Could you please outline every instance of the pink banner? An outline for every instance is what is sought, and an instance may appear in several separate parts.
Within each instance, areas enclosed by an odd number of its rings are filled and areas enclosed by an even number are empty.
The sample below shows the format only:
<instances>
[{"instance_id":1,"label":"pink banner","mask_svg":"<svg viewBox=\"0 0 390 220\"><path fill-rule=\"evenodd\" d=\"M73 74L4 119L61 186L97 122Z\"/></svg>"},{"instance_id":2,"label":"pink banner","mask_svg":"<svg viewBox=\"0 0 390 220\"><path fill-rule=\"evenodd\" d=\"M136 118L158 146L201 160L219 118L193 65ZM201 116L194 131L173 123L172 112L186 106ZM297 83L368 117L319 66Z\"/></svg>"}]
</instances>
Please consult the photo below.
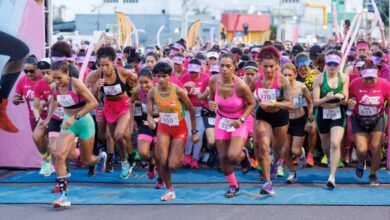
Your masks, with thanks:
<instances>
[{"instance_id":1,"label":"pink banner","mask_svg":"<svg viewBox=\"0 0 390 220\"><path fill-rule=\"evenodd\" d=\"M40 167L41 160L38 152L32 139L32 132L29 124L27 104L22 104L18 106L13 105L11 100L15 93L15 85L9 97L9 102L7 110L8 115L11 120L19 130L19 133L7 133L0 129L0 167L19 167L23 168L34 167ZM44 16L43 5L41 5L32 0L20 0L10 2L14 5L4 5L10 8L2 8L0 9L10 11L24 9L21 18L16 18L21 22L15 22L15 18L7 24L0 24L0 26L6 27L17 24L20 27L9 27L4 30L10 30L10 33L25 42L29 46L31 54L35 54L40 59L45 55L44 51L45 35ZM23 71L19 78L23 76Z\"/></svg>"}]
</instances>

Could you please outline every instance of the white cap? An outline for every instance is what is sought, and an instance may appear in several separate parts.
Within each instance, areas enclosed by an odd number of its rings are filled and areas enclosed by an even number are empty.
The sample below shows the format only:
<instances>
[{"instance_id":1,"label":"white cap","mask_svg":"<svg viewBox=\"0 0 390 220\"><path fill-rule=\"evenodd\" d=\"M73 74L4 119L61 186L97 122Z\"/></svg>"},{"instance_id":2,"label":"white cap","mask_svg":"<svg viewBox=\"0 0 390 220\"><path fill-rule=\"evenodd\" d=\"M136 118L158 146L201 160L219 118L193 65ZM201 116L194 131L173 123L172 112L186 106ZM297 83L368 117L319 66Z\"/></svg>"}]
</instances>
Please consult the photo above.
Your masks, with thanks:
<instances>
[{"instance_id":1,"label":"white cap","mask_svg":"<svg viewBox=\"0 0 390 220\"><path fill-rule=\"evenodd\" d=\"M206 56L208 57L206 58L215 57L217 59L219 59L219 53L215 51L209 51L211 52L207 52Z\"/></svg>"}]
</instances>

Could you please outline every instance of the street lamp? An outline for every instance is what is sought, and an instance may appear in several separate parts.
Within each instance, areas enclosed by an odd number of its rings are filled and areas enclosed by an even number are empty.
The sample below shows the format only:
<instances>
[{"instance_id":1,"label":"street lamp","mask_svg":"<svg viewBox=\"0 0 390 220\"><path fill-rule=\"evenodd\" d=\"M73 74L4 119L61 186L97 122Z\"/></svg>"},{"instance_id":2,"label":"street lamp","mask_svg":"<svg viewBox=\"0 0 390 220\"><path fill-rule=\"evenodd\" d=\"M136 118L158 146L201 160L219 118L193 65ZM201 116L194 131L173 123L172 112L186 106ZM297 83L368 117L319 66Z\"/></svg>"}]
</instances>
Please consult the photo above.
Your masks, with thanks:
<instances>
[{"instance_id":1,"label":"street lamp","mask_svg":"<svg viewBox=\"0 0 390 220\"><path fill-rule=\"evenodd\" d=\"M92 9L91 8L91 12L93 12L97 11L97 31L100 30L100 10L104 5L104 3L101 4L96 6L95 5L91 5Z\"/></svg>"}]
</instances>

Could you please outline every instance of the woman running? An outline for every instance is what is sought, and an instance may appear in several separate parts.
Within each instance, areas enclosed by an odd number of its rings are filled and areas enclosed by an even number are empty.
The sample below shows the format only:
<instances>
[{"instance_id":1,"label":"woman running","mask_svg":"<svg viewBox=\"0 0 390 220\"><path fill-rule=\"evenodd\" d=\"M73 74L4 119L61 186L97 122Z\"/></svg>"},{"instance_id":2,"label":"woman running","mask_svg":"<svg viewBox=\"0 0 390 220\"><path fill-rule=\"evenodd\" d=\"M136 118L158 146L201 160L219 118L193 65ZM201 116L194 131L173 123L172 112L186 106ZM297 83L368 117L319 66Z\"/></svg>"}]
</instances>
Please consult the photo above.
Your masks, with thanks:
<instances>
[{"instance_id":1,"label":"woman running","mask_svg":"<svg viewBox=\"0 0 390 220\"><path fill-rule=\"evenodd\" d=\"M126 85L131 86L137 79L136 75L125 69L115 67L116 54L114 49L108 46L99 48L97 52L97 58L101 67L97 71L97 75L101 77L96 80L94 92L95 94L99 91L104 94L104 114L108 125L109 131L120 149L121 169L120 179L126 179L131 176L132 168L128 161L128 154L132 154L132 145L127 141L131 141L125 136L131 137L131 134L125 134L133 131L128 129L131 127L130 107L128 106L129 102L129 98L126 92Z\"/></svg>"},{"instance_id":2,"label":"woman running","mask_svg":"<svg viewBox=\"0 0 390 220\"><path fill-rule=\"evenodd\" d=\"M293 101L293 109L289 111L289 124L287 141L285 142L284 151L284 160L286 165L290 172L286 182L291 184L296 182L297 178L296 171L293 165L292 157L298 157L299 159L298 167L302 169L306 166L306 162L305 151L303 147L305 136L305 130L310 130L312 126L314 121L313 114L313 106L310 93L306 85L296 80L297 74L297 70L293 64L284 64L282 71L283 75L290 81L291 89L291 98ZM306 106L308 110L308 117L305 113L303 106L304 101L306 101Z\"/></svg>"},{"instance_id":3,"label":"woman running","mask_svg":"<svg viewBox=\"0 0 390 220\"><path fill-rule=\"evenodd\" d=\"M325 62L326 60L325 72L316 77L313 86L313 100L314 104L317 108L315 110L315 118L323 149L327 156L328 160L330 163L330 174L326 185L328 189L335 189L335 177L340 157L340 149L346 123L346 118L344 105L345 105L348 99L348 91L349 79L347 75L340 73L341 54L336 50L331 50L326 53Z\"/></svg>"},{"instance_id":4,"label":"woman running","mask_svg":"<svg viewBox=\"0 0 390 220\"><path fill-rule=\"evenodd\" d=\"M156 175L156 173L161 173L159 169L158 164L156 164L157 159L155 159L158 155L156 152L156 129L153 130L149 128L147 117L148 96L149 91L153 88L153 72L149 68L145 68L141 70L138 80L139 82L139 87L135 90L131 99L131 103L133 104L138 101L140 102L141 106L141 120L138 126L138 138L137 149L142 160L146 160L149 161L148 176L149 179L153 179ZM156 184L156 188L160 189L165 187L163 180L159 177ZM158 111L154 106L153 113L154 121L158 120Z\"/></svg>"},{"instance_id":5,"label":"woman running","mask_svg":"<svg viewBox=\"0 0 390 220\"><path fill-rule=\"evenodd\" d=\"M264 72L263 74L253 79L251 87L258 105L256 113L255 133L257 142L256 157L262 169L262 174L266 182L263 185L260 191L261 195L274 195L271 179L276 178L278 174L278 168L276 164L282 154L282 150L284 145L287 140L287 135L289 119L289 115L288 110L292 110L291 87L289 81L284 76L280 74L279 70L280 56L278 50L272 46L263 47L258 55L258 59ZM274 157L272 162L270 156L270 148L272 149Z\"/></svg>"},{"instance_id":6,"label":"woman running","mask_svg":"<svg viewBox=\"0 0 390 220\"><path fill-rule=\"evenodd\" d=\"M160 62L155 65L153 71L158 80L158 85L150 90L148 94L148 112L147 117L149 127L153 130L157 128L157 144L156 149L158 162L161 170L161 175L168 190L161 198L161 201L169 201L175 199L176 195L173 188L171 180L171 171L179 167L187 139L188 131L187 125L185 119L185 108L190 112L192 132L192 141L196 144L199 140L197 135L198 131L196 125L195 111L191 103L184 90L171 83L169 79L172 72L172 67L166 62ZM160 118L159 117L158 128L153 116L154 106L157 108Z\"/></svg>"},{"instance_id":7,"label":"woman running","mask_svg":"<svg viewBox=\"0 0 390 220\"><path fill-rule=\"evenodd\" d=\"M199 60L194 59L189 62L188 73L181 77L181 81L184 85L185 89L187 90L189 99L194 107L196 115L196 122L198 133L199 140L203 140L204 129L203 120L201 114L202 107L203 103L198 97L200 93L204 78L207 77L205 74L201 74L201 64ZM199 169L199 162L200 154L202 146L202 141L195 143L192 142L192 136L190 132L187 137L189 137L186 145L184 158L183 161L183 165L188 168L190 167L195 169ZM191 129L191 126L189 114L187 114L185 118L187 123L187 127Z\"/></svg>"},{"instance_id":8,"label":"woman running","mask_svg":"<svg viewBox=\"0 0 390 220\"><path fill-rule=\"evenodd\" d=\"M219 63L220 67L220 74L211 76L209 85L210 91L210 101L209 103L211 111L216 111L217 114L215 122L215 136L217 149L222 171L230 185L230 189L225 193L225 197L230 198L235 197L239 191L239 185L235 176L233 164L241 162L241 171L246 174L251 169L248 151L244 147L251 129L253 126L248 119L255 106L255 102L249 88L244 81L235 75L236 66L234 61L235 59L232 54L225 54L221 56Z\"/></svg>"},{"instance_id":9,"label":"woman running","mask_svg":"<svg viewBox=\"0 0 390 220\"><path fill-rule=\"evenodd\" d=\"M82 163L86 165L94 165L99 163L100 166L99 171L103 172L105 163L107 156L105 152L101 152L98 157L92 155L93 151L95 130L93 120L89 113L91 111L97 106L97 101L83 83L76 79L70 76L68 62L61 61L55 62L52 66L53 76L56 85L51 88L54 93L52 101L56 101L64 108L65 114L60 134L57 140L56 147L56 152L55 156L56 160L56 167L57 179L61 193L61 197L52 203L55 208L62 207L67 207L71 205L71 203L67 196L67 179L66 160L73 146L75 138L78 137L80 141L80 149L81 153L80 158Z\"/></svg>"},{"instance_id":10,"label":"woman running","mask_svg":"<svg viewBox=\"0 0 390 220\"><path fill-rule=\"evenodd\" d=\"M352 123L352 130L358 158L358 164L356 165L355 174L358 178L362 178L363 176L365 164L369 151L371 154L371 172L369 178L369 186L378 186L379 184L377 173L381 159L381 147L382 143L381 139L384 134L385 126L384 114L385 110L385 102L389 103L390 99L390 95L389 90L390 86L387 81L379 76L379 72L377 66L374 64L366 64L362 69L360 77L352 81L349 88L349 92L348 109L353 109L351 121Z\"/></svg>"}]
</instances>

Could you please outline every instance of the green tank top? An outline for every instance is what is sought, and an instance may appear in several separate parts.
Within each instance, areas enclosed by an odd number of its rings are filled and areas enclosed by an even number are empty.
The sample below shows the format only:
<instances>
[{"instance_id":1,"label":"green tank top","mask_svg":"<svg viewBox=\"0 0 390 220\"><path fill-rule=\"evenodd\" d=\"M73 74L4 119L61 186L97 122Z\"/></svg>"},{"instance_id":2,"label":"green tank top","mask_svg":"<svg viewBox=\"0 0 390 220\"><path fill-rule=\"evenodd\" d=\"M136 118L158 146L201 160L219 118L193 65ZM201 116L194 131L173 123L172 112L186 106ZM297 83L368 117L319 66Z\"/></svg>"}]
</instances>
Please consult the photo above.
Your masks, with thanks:
<instances>
[{"instance_id":1,"label":"green tank top","mask_svg":"<svg viewBox=\"0 0 390 220\"><path fill-rule=\"evenodd\" d=\"M339 93L341 93L343 89L343 85L341 76L340 72L337 73L338 81L338 86L336 88L332 88L328 85L327 74L325 71L324 74L321 89L320 94L320 98L322 98L326 96L329 92L333 92L334 94Z\"/></svg>"}]
</instances>

